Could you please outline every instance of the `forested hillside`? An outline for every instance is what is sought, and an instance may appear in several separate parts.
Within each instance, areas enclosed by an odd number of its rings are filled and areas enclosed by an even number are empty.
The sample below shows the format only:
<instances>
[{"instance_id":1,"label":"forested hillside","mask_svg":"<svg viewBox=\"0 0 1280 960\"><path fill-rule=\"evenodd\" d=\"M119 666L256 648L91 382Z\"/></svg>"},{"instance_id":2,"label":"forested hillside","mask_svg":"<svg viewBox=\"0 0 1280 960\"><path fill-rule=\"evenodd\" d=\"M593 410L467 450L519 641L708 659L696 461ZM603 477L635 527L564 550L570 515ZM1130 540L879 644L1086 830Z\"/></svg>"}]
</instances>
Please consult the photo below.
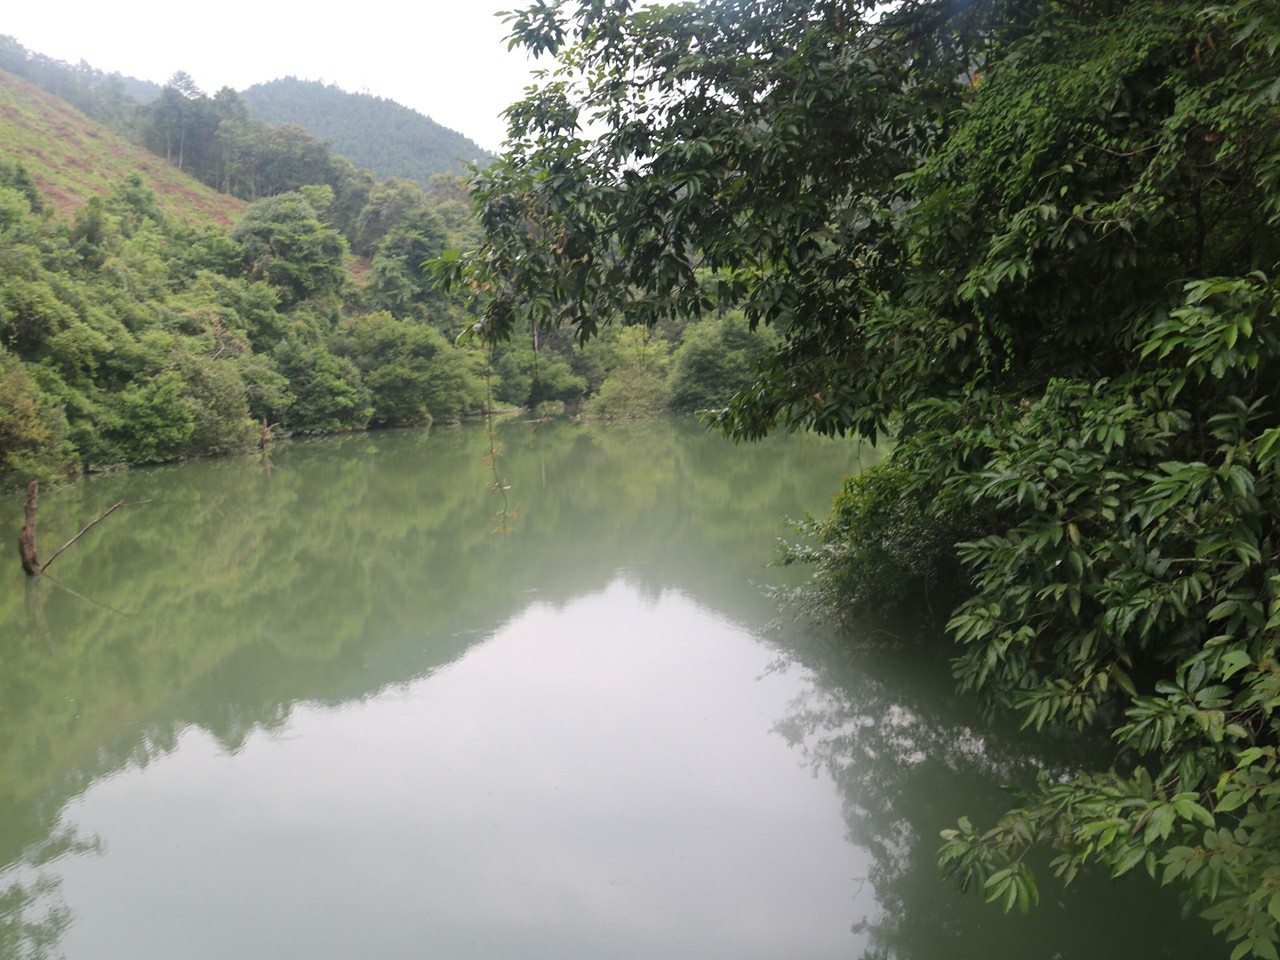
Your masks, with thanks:
<instances>
[{"instance_id":1,"label":"forested hillside","mask_svg":"<svg viewBox=\"0 0 1280 960\"><path fill-rule=\"evenodd\" d=\"M411 182L383 184L337 157L311 168L303 151L294 165L276 164L279 191L250 205L206 187L165 160L22 79L0 72L0 338L0 483L13 483L112 464L160 461L243 448L272 433L344 430L476 413L482 406L481 354L451 344L463 316L459 307L438 293L421 263L459 239L436 210L457 221L455 184L441 183L438 201ZM356 185L340 198L323 176L336 170ZM354 271L353 244L364 256L365 271ZM183 135L184 148L200 142L190 126ZM189 107L202 103L198 95L182 101Z\"/></svg>"},{"instance_id":2,"label":"forested hillside","mask_svg":"<svg viewBox=\"0 0 1280 960\"><path fill-rule=\"evenodd\" d=\"M309 131L292 122L275 125L252 116L244 97L227 87L210 94L201 90L187 73L178 70L162 88L118 75L107 75L85 63L73 66L27 50L12 37L0 37L0 68L25 79L53 96L220 192L251 201L310 184L328 184L336 194L335 215L349 231L379 177L336 152ZM471 144L467 155L478 156L480 151ZM418 183L424 189L431 179L430 174ZM451 137L470 143L446 130Z\"/></svg>"},{"instance_id":3,"label":"forested hillside","mask_svg":"<svg viewBox=\"0 0 1280 960\"><path fill-rule=\"evenodd\" d=\"M493 156L463 135L438 124L430 118L393 101L365 93L349 93L334 85L288 77L252 86L241 93L255 117L271 124L294 124L331 145L332 150L382 178L394 177L413 179L425 186L438 173L464 174L467 163L486 164Z\"/></svg>"},{"instance_id":4,"label":"forested hillside","mask_svg":"<svg viewBox=\"0 0 1280 960\"><path fill-rule=\"evenodd\" d=\"M103 124L95 122L63 100L4 70L0 70L0 155L5 161L24 165L44 202L63 214L73 212L92 197L108 195L112 187L131 175L143 176L156 195L157 207L167 215L191 222L208 220L228 225L242 213L246 204L186 177L162 159Z\"/></svg>"},{"instance_id":5,"label":"forested hillside","mask_svg":"<svg viewBox=\"0 0 1280 960\"><path fill-rule=\"evenodd\" d=\"M26 49L12 36L0 35L0 70L22 78L65 101L90 117L116 127L122 126L133 102L144 102L159 96L161 89L159 84L116 73L108 74L84 62L72 65Z\"/></svg>"},{"instance_id":6,"label":"forested hillside","mask_svg":"<svg viewBox=\"0 0 1280 960\"><path fill-rule=\"evenodd\" d=\"M154 462L241 449L270 435L359 429L477 413L486 406L582 405L594 416L630 416L720 406L739 388L768 337L750 333L742 316L733 313L646 329L615 330L584 349L567 335L530 334L505 344L454 341L475 319L461 301L442 292L426 263L475 241L467 184L451 174L436 174L426 189L408 178L377 179L296 126L274 127L250 117L239 95L227 89L209 98L180 73L146 105L122 100L113 126L94 122L67 102L0 72L0 298L0 486L121 463ZM41 60L40 75L51 85L66 85L102 113L100 73ZM202 186L196 176L248 201Z\"/></svg>"}]
</instances>

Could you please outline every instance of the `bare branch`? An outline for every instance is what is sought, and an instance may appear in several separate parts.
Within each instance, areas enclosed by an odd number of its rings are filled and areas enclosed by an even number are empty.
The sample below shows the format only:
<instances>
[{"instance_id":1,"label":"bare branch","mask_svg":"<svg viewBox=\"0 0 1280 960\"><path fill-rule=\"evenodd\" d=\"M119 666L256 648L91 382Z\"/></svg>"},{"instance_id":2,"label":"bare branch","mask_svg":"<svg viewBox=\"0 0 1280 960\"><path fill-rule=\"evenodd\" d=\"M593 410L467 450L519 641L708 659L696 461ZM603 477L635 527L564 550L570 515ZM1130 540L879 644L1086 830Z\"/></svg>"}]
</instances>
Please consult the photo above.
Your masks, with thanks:
<instances>
[{"instance_id":1,"label":"bare branch","mask_svg":"<svg viewBox=\"0 0 1280 960\"><path fill-rule=\"evenodd\" d=\"M128 505L124 500L119 500L110 507L101 515L84 526L77 534L55 551L43 565L42 572L48 568L57 557L78 540L90 529L103 520L117 509L123 506L134 505L151 502L150 500Z\"/></svg>"}]
</instances>

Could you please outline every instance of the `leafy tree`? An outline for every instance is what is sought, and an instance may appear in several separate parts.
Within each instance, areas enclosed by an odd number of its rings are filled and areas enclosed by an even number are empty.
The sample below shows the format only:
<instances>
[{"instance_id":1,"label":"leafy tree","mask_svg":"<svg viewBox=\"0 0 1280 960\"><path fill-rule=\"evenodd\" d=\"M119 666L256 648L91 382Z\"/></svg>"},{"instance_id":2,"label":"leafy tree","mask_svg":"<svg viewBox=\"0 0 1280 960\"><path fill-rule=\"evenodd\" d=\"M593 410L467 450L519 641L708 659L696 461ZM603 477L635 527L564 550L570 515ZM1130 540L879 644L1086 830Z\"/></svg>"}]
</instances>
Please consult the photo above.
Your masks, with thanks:
<instances>
[{"instance_id":1,"label":"leafy tree","mask_svg":"<svg viewBox=\"0 0 1280 960\"><path fill-rule=\"evenodd\" d=\"M428 412L436 419L456 419L462 415L482 413L485 409L486 393L482 380L482 354L476 350L456 348L432 328L428 328L441 339L443 349L438 349L433 355L423 396L423 401Z\"/></svg>"},{"instance_id":2,"label":"leafy tree","mask_svg":"<svg viewBox=\"0 0 1280 960\"><path fill-rule=\"evenodd\" d=\"M441 173L430 177L428 195L436 211L440 216L449 230L460 234L469 231L472 224L470 197L470 189L465 179L453 173Z\"/></svg>"},{"instance_id":3,"label":"leafy tree","mask_svg":"<svg viewBox=\"0 0 1280 960\"><path fill-rule=\"evenodd\" d=\"M1280 10L1269 0L1027 3L1022 0L906 0L891 7L853 0L710 0L634 9L628 0L541 3L511 15L515 40L561 64L509 114L508 154L474 180L483 249L442 263L445 277L485 293L478 331L490 338L566 324L587 339L609 318L639 325L733 308L778 332L780 343L718 421L729 434L750 439L780 426L896 439L888 467L852 483L827 528L826 572L847 577L855 601L877 556L902 574L900 596L945 579L960 682L1033 726L1105 726L1115 752L1066 782L1044 781L988 831L963 822L947 835L943 864L1008 908L1037 898L1025 848L1040 841L1056 848L1055 871L1066 879L1093 862L1121 875L1140 866L1203 907L1242 955L1275 957L1280 917L1280 523L1280 401L1265 371L1280 358L1280 109ZM880 520L900 525L888 538L853 539Z\"/></svg>"},{"instance_id":4,"label":"leafy tree","mask_svg":"<svg viewBox=\"0 0 1280 960\"><path fill-rule=\"evenodd\" d=\"M152 151L165 156L167 160L182 170L185 166L188 144L194 145L201 132L207 99L186 71L177 71L170 79L157 99L146 106L143 112L144 143Z\"/></svg>"},{"instance_id":5,"label":"leafy tree","mask_svg":"<svg viewBox=\"0 0 1280 960\"><path fill-rule=\"evenodd\" d=\"M605 377L598 391L586 406L592 415L606 417L636 417L653 416L666 410L669 400L666 372L670 359L666 342L657 337L651 337L644 327L628 327L607 344L604 353Z\"/></svg>"},{"instance_id":6,"label":"leafy tree","mask_svg":"<svg viewBox=\"0 0 1280 960\"><path fill-rule=\"evenodd\" d=\"M217 189L243 199L257 199L259 195L259 179L260 145L265 131L248 117L227 116L220 121L214 138L219 158L219 178Z\"/></svg>"},{"instance_id":7,"label":"leafy tree","mask_svg":"<svg viewBox=\"0 0 1280 960\"><path fill-rule=\"evenodd\" d=\"M250 416L254 422L278 423L283 412L289 409L295 400L288 380L279 370L270 354L252 354L238 360L238 371L243 383Z\"/></svg>"},{"instance_id":8,"label":"leafy tree","mask_svg":"<svg viewBox=\"0 0 1280 960\"><path fill-rule=\"evenodd\" d=\"M0 341L21 359L34 360L47 356L50 343L56 335L72 326L75 321L75 313L69 306L62 302L53 286L44 278L18 278L7 278L0 290Z\"/></svg>"},{"instance_id":9,"label":"leafy tree","mask_svg":"<svg viewBox=\"0 0 1280 960\"><path fill-rule=\"evenodd\" d=\"M392 177L377 185L371 192L367 202L356 220L353 247L356 253L365 256L372 255L375 249L393 226L404 222L427 207L427 197L425 191L416 182Z\"/></svg>"},{"instance_id":10,"label":"leafy tree","mask_svg":"<svg viewBox=\"0 0 1280 960\"><path fill-rule=\"evenodd\" d=\"M373 258L365 296L375 308L386 309L403 316L415 311L421 312L436 291L436 277L424 267L443 252L447 238L442 220L434 211L421 207L405 220L392 226L379 242ZM441 298L436 297L437 305L442 305Z\"/></svg>"},{"instance_id":11,"label":"leafy tree","mask_svg":"<svg viewBox=\"0 0 1280 960\"><path fill-rule=\"evenodd\" d=\"M232 232L232 237L240 246L245 271L250 278L263 280L277 290L282 306L287 307L309 298L336 295L344 281L343 259L347 248L345 240L334 230L321 222L315 209L301 193L290 191L253 204Z\"/></svg>"},{"instance_id":12,"label":"leafy tree","mask_svg":"<svg viewBox=\"0 0 1280 960\"><path fill-rule=\"evenodd\" d=\"M335 196L327 215L331 223L350 240L356 235L356 223L377 184L376 178L369 170L358 168L343 156L333 156L331 163L331 172L326 182L334 188Z\"/></svg>"},{"instance_id":13,"label":"leafy tree","mask_svg":"<svg viewBox=\"0 0 1280 960\"><path fill-rule=\"evenodd\" d=\"M319 432L363 429L369 423L374 411L368 390L351 360L333 355L323 344L306 341L298 337L290 337L279 344L272 353L274 365L289 383L288 405L283 409L270 411L286 430L301 432Z\"/></svg>"},{"instance_id":14,"label":"leafy tree","mask_svg":"<svg viewBox=\"0 0 1280 960\"><path fill-rule=\"evenodd\" d=\"M242 355L251 350L270 351L287 332L287 318L277 310L277 295L265 282L225 276L208 269L197 272L175 304L182 332L205 339L210 353Z\"/></svg>"},{"instance_id":15,"label":"leafy tree","mask_svg":"<svg viewBox=\"0 0 1280 960\"><path fill-rule=\"evenodd\" d=\"M183 394L191 412L193 427L182 452L193 455L225 453L248 447L258 435L250 410L245 381L235 358L231 356L219 358L205 354L178 351L172 362L184 381Z\"/></svg>"},{"instance_id":16,"label":"leafy tree","mask_svg":"<svg viewBox=\"0 0 1280 960\"><path fill-rule=\"evenodd\" d=\"M686 411L724 409L738 391L752 385L756 363L778 344L770 328L752 331L744 317L734 312L689 325L674 356L669 385L669 404L675 410Z\"/></svg>"},{"instance_id":17,"label":"leafy tree","mask_svg":"<svg viewBox=\"0 0 1280 960\"><path fill-rule=\"evenodd\" d=\"M148 380L133 383L118 397L119 418L109 435L119 452L121 460L132 462L151 462L172 459L180 453L192 438L196 429L195 414L192 405L185 395L184 382L180 373L170 370Z\"/></svg>"},{"instance_id":18,"label":"leafy tree","mask_svg":"<svg viewBox=\"0 0 1280 960\"><path fill-rule=\"evenodd\" d=\"M26 199L29 211L35 213L41 213L43 209L43 202L25 166L20 163L0 161L0 188L4 188L16 190Z\"/></svg>"},{"instance_id":19,"label":"leafy tree","mask_svg":"<svg viewBox=\"0 0 1280 960\"><path fill-rule=\"evenodd\" d=\"M160 209L154 192L144 184L140 174L135 173L114 185L106 199L106 211L120 218L122 231L129 236L147 220L157 224L162 224L166 218Z\"/></svg>"},{"instance_id":20,"label":"leafy tree","mask_svg":"<svg viewBox=\"0 0 1280 960\"><path fill-rule=\"evenodd\" d=\"M259 136L260 150L258 189L260 196L273 195L298 189L306 184L327 183L333 162L330 149L299 126L285 124L261 131Z\"/></svg>"},{"instance_id":21,"label":"leafy tree","mask_svg":"<svg viewBox=\"0 0 1280 960\"><path fill-rule=\"evenodd\" d=\"M387 312L377 312L345 321L335 333L333 352L354 362L371 394L373 406L372 424L383 425L419 423L437 417L452 417L477 411L482 407L483 391L479 378L462 363L460 353L435 329L419 321L400 319Z\"/></svg>"},{"instance_id":22,"label":"leafy tree","mask_svg":"<svg viewBox=\"0 0 1280 960\"><path fill-rule=\"evenodd\" d=\"M535 407L544 403L572 403L582 400L588 391L587 379L576 373L568 358L552 345L540 344L541 349L531 344L512 343L502 345L493 352L491 369L497 381L493 389L494 398L500 402L522 407Z\"/></svg>"},{"instance_id":23,"label":"leafy tree","mask_svg":"<svg viewBox=\"0 0 1280 960\"><path fill-rule=\"evenodd\" d=\"M72 465L74 461L65 447L66 423L61 411L53 407L48 398L42 395L37 384L18 360L0 347L0 484L32 478L44 479Z\"/></svg>"}]
</instances>

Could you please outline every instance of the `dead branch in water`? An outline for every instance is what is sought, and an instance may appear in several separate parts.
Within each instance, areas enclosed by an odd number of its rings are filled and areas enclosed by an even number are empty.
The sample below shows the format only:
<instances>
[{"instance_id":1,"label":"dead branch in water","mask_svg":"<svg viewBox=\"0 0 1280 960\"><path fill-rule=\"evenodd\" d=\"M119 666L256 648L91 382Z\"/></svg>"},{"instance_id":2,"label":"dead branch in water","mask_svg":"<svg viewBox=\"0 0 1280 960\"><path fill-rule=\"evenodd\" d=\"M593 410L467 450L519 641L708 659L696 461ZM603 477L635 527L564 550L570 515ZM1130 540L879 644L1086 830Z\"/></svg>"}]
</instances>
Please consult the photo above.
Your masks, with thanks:
<instances>
[{"instance_id":1,"label":"dead branch in water","mask_svg":"<svg viewBox=\"0 0 1280 960\"><path fill-rule=\"evenodd\" d=\"M119 500L98 517L87 524L73 537L54 552L41 568L43 573L64 551L78 540L91 528L103 520L121 506L125 505L125 501Z\"/></svg>"},{"instance_id":2,"label":"dead branch in water","mask_svg":"<svg viewBox=\"0 0 1280 960\"><path fill-rule=\"evenodd\" d=\"M52 563L66 550L92 528L120 507L150 503L150 500L128 505L124 500L117 501L99 516L85 525L79 532L55 551L43 565L39 562L36 547L36 526L38 507L38 482L32 481L28 486L28 491L23 532L19 539L20 554L23 567L28 576L37 576L43 574Z\"/></svg>"}]
</instances>

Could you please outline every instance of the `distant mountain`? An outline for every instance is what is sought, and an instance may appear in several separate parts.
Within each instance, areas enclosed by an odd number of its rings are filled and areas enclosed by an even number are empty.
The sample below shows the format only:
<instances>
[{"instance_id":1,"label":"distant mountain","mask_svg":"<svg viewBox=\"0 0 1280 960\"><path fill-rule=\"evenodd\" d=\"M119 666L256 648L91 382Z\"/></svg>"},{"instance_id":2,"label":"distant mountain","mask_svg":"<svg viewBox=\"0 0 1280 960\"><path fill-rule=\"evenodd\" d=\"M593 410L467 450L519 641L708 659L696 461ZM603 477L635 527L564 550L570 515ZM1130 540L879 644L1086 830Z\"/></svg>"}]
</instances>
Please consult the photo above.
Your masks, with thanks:
<instances>
[{"instance_id":1,"label":"distant mountain","mask_svg":"<svg viewBox=\"0 0 1280 960\"><path fill-rule=\"evenodd\" d=\"M415 180L426 187L433 175L445 172L464 173L466 161L484 165L494 157L468 138L407 107L390 100L361 93L349 93L334 85L288 77L250 87L241 93L256 118L272 124L296 124L321 140L330 142L333 151L382 178L397 177Z\"/></svg>"},{"instance_id":2,"label":"distant mountain","mask_svg":"<svg viewBox=\"0 0 1280 960\"><path fill-rule=\"evenodd\" d=\"M247 204L209 188L106 125L89 118L66 101L13 74L0 69L0 162L22 164L44 201L62 214L71 213L93 196L104 196L130 175L139 175L144 185L155 192L160 210L194 225L211 222L226 225L237 221Z\"/></svg>"}]
</instances>

